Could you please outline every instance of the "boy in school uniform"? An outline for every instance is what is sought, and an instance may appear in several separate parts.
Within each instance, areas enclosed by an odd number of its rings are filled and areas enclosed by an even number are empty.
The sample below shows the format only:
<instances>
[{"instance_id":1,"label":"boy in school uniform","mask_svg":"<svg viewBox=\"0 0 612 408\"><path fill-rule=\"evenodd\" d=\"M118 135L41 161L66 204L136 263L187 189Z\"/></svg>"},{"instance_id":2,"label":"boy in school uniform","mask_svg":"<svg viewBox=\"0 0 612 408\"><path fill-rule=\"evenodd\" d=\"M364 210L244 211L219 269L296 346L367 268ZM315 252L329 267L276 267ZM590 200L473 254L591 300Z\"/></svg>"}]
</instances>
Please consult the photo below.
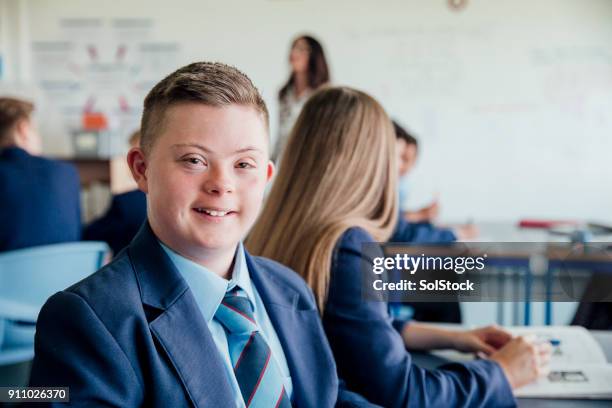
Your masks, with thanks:
<instances>
[{"instance_id":1,"label":"boy in school uniform","mask_svg":"<svg viewBox=\"0 0 612 408\"><path fill-rule=\"evenodd\" d=\"M273 261L248 255L241 242L258 215L266 184L273 175L273 164L269 161L268 114L264 101L248 77L233 67L217 63L193 63L172 73L153 88L145 99L141 130L141 145L128 153L128 162L139 188L147 194L147 221L125 251L94 275L51 297L42 309L38 321L30 386L70 386L70 402L78 406L103 405L127 407L231 407L327 407L337 405L364 406L368 402L340 388L329 344L325 338L313 295L298 275Z\"/></svg>"},{"instance_id":2,"label":"boy in school uniform","mask_svg":"<svg viewBox=\"0 0 612 408\"><path fill-rule=\"evenodd\" d=\"M92 222L83 229L83 240L106 241L112 249L114 255L118 254L120 250L127 246L139 230L146 217L146 196L140 189L135 189L123 193L114 195L109 208L104 215ZM130 137L129 142L131 147L137 147L140 143L140 131L135 131Z\"/></svg>"},{"instance_id":3,"label":"boy in school uniform","mask_svg":"<svg viewBox=\"0 0 612 408\"><path fill-rule=\"evenodd\" d=\"M108 209L104 215L95 220L84 228L83 233L83 240L92 241L104 241L109 245L112 250L114 255L118 254L120 250L127 246L138 231L146 218L146 196L141 190L133 190L114 195Z\"/></svg>"},{"instance_id":4,"label":"boy in school uniform","mask_svg":"<svg viewBox=\"0 0 612 408\"><path fill-rule=\"evenodd\" d=\"M75 168L70 164L38 157L41 151L41 140L32 119L34 105L30 102L14 98L2 97L0 101L0 198L0 252L35 246L74 241L80 240L81 221L79 177Z\"/></svg>"},{"instance_id":5,"label":"boy in school uniform","mask_svg":"<svg viewBox=\"0 0 612 408\"><path fill-rule=\"evenodd\" d=\"M438 216L439 206L437 200L429 205L416 211L401 211L395 231L389 241L394 242L429 243L450 243L460 239L474 238L477 234L475 227L468 225L457 226L453 229L437 227L431 223L432 219ZM396 137L396 147L399 179L398 186L398 195L400 208L406 200L408 193L407 189L406 178L416 163L418 152L418 140L395 121L392 121Z\"/></svg>"},{"instance_id":6,"label":"boy in school uniform","mask_svg":"<svg viewBox=\"0 0 612 408\"><path fill-rule=\"evenodd\" d=\"M457 236L453 230L434 226L429 219L437 217L439 203L435 202L428 206L413 212L401 210L397 218L397 223L389 242L395 242L419 244L447 244L457 241ZM461 312L458 302L434 303L398 303L390 303L390 309L395 316L409 316L414 320L434 322L455 323L461 323ZM406 200L407 192L405 178L410 172L416 163L418 152L418 140L396 122L392 121L396 139L396 152L399 178L398 187L398 194L400 207Z\"/></svg>"}]
</instances>

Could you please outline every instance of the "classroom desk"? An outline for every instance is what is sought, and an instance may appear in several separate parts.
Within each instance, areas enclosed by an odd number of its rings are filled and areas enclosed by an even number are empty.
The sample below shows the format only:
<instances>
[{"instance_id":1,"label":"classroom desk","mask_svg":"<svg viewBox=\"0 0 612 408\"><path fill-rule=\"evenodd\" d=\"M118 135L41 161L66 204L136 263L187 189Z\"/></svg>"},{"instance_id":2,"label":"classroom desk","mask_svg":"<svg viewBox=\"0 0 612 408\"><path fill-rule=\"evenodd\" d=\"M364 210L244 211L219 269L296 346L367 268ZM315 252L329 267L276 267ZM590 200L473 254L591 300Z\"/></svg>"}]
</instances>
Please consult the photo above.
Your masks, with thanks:
<instances>
[{"instance_id":1,"label":"classroom desk","mask_svg":"<svg viewBox=\"0 0 612 408\"><path fill-rule=\"evenodd\" d=\"M478 222L475 224L478 231L478 236L474 239L467 240L466 242L564 242L570 242L569 236L550 232L546 229L532 228L522 228L518 226L518 222L504 221L498 222L491 221L487 222ZM592 236L590 242L612 242L612 234L598 235Z\"/></svg>"},{"instance_id":2,"label":"classroom desk","mask_svg":"<svg viewBox=\"0 0 612 408\"><path fill-rule=\"evenodd\" d=\"M538 276L531 271L532 254L527 252L523 253L503 253L489 256L488 264L503 269L509 269L514 271L513 279L521 279L523 299L523 324L530 325L532 312L532 289L534 278L545 279L547 294L544 303L544 322L548 325L552 324L553 320L552 291L553 275L561 266L579 268L584 267L588 270L597 270L612 273L612 254L601 257L582 257L573 260L566 255L570 252L558 251L550 251L545 254L547 257L547 269L544 275ZM569 251L570 236L550 232L546 229L526 228L520 228L517 222L481 222L476 224L479 234L477 238L463 241L473 245L494 243L554 243L559 246L567 244ZM599 243L612 243L612 235L596 235L588 242ZM503 304L498 303L498 316L502 315ZM505 279L500 275L500 287Z\"/></svg>"},{"instance_id":3,"label":"classroom desk","mask_svg":"<svg viewBox=\"0 0 612 408\"><path fill-rule=\"evenodd\" d=\"M511 222L479 222L475 224L478 230L478 236L474 239L466 240L469 242L545 242L558 241L563 238L567 241L566 237L550 234L547 230L531 228L520 228L517 222Z\"/></svg>"},{"instance_id":4,"label":"classroom desk","mask_svg":"<svg viewBox=\"0 0 612 408\"><path fill-rule=\"evenodd\" d=\"M480 235L472 242L542 242L555 243L570 242L570 236L552 233L545 229L525 228L519 228L518 223L504 222L484 222L476 224ZM528 274L528 279L525 280L525 290L527 294L527 300L524 304L524 324L529 325L531 318L531 305L529 300L529 296L531 280L531 274ZM545 301L544 318L545 325L552 324L552 305L550 297ZM598 243L612 243L612 235L608 234L593 235L589 242ZM546 275L547 283L549 290L552 280L552 274L559 263L549 259L549 265ZM598 268L609 272L612 267L612 264L609 259L601 261ZM529 272L529 261L527 260L522 270Z\"/></svg>"},{"instance_id":5,"label":"classroom desk","mask_svg":"<svg viewBox=\"0 0 612 408\"><path fill-rule=\"evenodd\" d=\"M123 193L137 188L127 164L125 156L119 156L112 158L88 158L84 157L62 158L55 159L63 161L73 164L77 169L79 176L82 194L82 215L84 223L88 223L105 212L111 199L111 195Z\"/></svg>"},{"instance_id":6,"label":"classroom desk","mask_svg":"<svg viewBox=\"0 0 612 408\"><path fill-rule=\"evenodd\" d=\"M528 399L522 398L517 400L519 408L542 408L553 407L568 408L572 407L581 408L600 408L612 406L612 400L571 400L549 399ZM435 368L445 363L456 361L466 361L466 355L454 352L434 352L430 353L422 352L411 352L414 363L421 367L431 369ZM596 340L600 343L606 355L608 362L612 363L612 331L591 331Z\"/></svg>"},{"instance_id":7,"label":"classroom desk","mask_svg":"<svg viewBox=\"0 0 612 408\"><path fill-rule=\"evenodd\" d=\"M79 174L80 181L82 186L86 187L95 182L110 185L111 180L110 169L110 159L88 158L61 158L60 160L68 162L72 164L76 167Z\"/></svg>"},{"instance_id":8,"label":"classroom desk","mask_svg":"<svg viewBox=\"0 0 612 408\"><path fill-rule=\"evenodd\" d=\"M111 158L57 158L60 160L68 162L74 165L77 169L82 187L87 188L95 183L109 186L110 190L113 194L117 194L134 189L136 186L132 178L125 156L118 156Z\"/></svg>"}]
</instances>

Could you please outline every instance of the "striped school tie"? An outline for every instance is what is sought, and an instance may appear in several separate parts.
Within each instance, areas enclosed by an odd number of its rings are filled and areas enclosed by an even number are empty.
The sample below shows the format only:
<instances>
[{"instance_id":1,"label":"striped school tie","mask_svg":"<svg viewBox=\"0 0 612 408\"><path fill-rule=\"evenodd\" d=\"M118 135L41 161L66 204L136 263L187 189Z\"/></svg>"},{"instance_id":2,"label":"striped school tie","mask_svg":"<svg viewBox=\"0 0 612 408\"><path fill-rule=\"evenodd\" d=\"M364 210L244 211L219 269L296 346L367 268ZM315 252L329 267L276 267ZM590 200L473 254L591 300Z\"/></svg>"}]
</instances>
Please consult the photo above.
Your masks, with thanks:
<instances>
[{"instance_id":1,"label":"striped school tie","mask_svg":"<svg viewBox=\"0 0 612 408\"><path fill-rule=\"evenodd\" d=\"M222 324L226 331L231 360L236 378L246 407L257 408L281 408L290 408L291 404L283 385L283 377L272 355L270 348L261 334L254 318L252 305L245 292L237 287L227 292L214 317Z\"/></svg>"}]
</instances>

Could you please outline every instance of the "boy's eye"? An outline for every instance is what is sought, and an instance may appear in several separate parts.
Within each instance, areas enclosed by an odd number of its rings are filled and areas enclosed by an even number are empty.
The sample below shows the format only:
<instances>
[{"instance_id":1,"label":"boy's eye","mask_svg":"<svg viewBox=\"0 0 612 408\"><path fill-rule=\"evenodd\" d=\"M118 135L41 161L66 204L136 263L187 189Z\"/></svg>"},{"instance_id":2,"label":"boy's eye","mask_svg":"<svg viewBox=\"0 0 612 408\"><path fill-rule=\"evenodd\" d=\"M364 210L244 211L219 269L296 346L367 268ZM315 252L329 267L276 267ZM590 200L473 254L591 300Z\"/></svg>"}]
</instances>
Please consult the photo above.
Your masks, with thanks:
<instances>
[{"instance_id":1,"label":"boy's eye","mask_svg":"<svg viewBox=\"0 0 612 408\"><path fill-rule=\"evenodd\" d=\"M238 162L236 166L237 167L242 169L253 168L255 167L254 164L251 163L246 161L241 161L243 162Z\"/></svg>"},{"instance_id":2,"label":"boy's eye","mask_svg":"<svg viewBox=\"0 0 612 408\"><path fill-rule=\"evenodd\" d=\"M192 166L199 166L204 165L206 164L203 159L199 157L190 156L182 159L182 161Z\"/></svg>"}]
</instances>

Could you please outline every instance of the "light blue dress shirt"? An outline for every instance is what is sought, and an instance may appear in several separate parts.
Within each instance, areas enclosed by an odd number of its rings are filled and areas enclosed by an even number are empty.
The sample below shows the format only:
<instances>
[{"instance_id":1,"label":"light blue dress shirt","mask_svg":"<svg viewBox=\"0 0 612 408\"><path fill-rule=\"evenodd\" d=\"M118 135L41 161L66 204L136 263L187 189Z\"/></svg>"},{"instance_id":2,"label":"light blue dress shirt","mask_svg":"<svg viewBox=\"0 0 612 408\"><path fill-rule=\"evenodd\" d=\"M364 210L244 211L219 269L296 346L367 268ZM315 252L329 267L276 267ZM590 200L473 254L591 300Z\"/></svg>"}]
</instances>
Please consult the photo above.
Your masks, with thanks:
<instances>
[{"instance_id":1,"label":"light blue dress shirt","mask_svg":"<svg viewBox=\"0 0 612 408\"><path fill-rule=\"evenodd\" d=\"M404 176L399 178L398 183L398 195L399 207L401 211L408 211L408 203L407 203L410 187L410 182L408 177Z\"/></svg>"},{"instance_id":2,"label":"light blue dress shirt","mask_svg":"<svg viewBox=\"0 0 612 408\"><path fill-rule=\"evenodd\" d=\"M215 343L224 361L226 369L226 374L234 392L236 407L245 407L245 403L242 397L232 366L226 333L223 327L217 320L213 318L226 292L237 286L246 292L254 307L254 316L263 336L271 348L272 356L277 364L284 379L285 390L290 399L292 395L292 383L286 359L278 337L266 311L265 306L255 287L252 285L242 243L238 245L235 257L231 280L228 281L202 266L180 255L160 242L160 244L188 285L194 296L197 304L212 334Z\"/></svg>"}]
</instances>

